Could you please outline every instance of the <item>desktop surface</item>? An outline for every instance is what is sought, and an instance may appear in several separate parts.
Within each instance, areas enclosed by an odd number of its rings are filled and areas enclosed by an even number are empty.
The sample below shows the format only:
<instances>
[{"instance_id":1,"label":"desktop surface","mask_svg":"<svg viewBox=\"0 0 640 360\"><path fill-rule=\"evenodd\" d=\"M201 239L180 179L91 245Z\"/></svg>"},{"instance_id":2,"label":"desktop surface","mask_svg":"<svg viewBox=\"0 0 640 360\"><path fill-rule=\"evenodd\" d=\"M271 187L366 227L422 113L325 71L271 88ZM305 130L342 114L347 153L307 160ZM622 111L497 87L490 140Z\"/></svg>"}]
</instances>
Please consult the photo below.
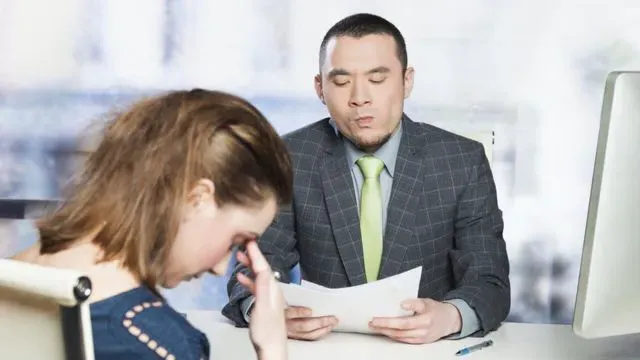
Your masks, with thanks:
<instances>
[{"instance_id":1,"label":"desktop surface","mask_svg":"<svg viewBox=\"0 0 640 360\"><path fill-rule=\"evenodd\" d=\"M313 342L289 340L289 359L321 360L392 359L413 360L436 359L440 360L453 359L468 359L472 360L497 359L590 360L605 360L640 359L640 336L629 336L590 340L580 338L573 334L570 326L514 323L505 323L496 331L483 338L467 338L459 340L445 340L425 345L413 345L398 343L383 337L357 334L333 333L323 339ZM208 336L211 346L211 359L222 359L231 358L239 360L256 359L247 329L236 328L218 312L210 311L192 311L187 313L188 320ZM454 355L461 348L474 345L489 339L493 340L493 346L462 356Z\"/></svg>"}]
</instances>

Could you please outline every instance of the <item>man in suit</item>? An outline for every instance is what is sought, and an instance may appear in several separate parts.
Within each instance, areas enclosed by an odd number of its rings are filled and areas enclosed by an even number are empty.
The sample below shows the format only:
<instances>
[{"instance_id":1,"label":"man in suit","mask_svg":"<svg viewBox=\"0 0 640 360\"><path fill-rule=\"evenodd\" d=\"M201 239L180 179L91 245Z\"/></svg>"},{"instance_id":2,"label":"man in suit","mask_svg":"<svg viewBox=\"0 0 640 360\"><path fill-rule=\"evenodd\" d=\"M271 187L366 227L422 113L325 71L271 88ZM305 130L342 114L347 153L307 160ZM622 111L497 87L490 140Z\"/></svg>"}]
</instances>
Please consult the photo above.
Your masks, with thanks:
<instances>
[{"instance_id":1,"label":"man in suit","mask_svg":"<svg viewBox=\"0 0 640 360\"><path fill-rule=\"evenodd\" d=\"M331 288L352 286L392 276L422 265L422 273L418 297L397 305L414 312L410 317L372 319L370 326L375 331L402 342L425 343L444 338L461 338L472 334L482 335L497 328L510 310L509 264L503 234L503 222L491 169L481 144L427 124L412 121L403 111L404 99L408 98L413 87L414 70L408 66L404 38L395 26L383 18L369 14L356 14L339 21L327 33L320 47L320 72L315 79L316 92L331 116L285 136L294 164L294 202L283 210L257 243L283 282L289 282L289 270L299 262L304 279ZM332 317L314 317L308 308L290 308L286 310L288 331L291 338L315 340L330 332L339 320ZM240 326L248 326L253 300L233 275L228 285L229 301L222 313ZM240 265L235 271L247 271Z\"/></svg>"}]
</instances>

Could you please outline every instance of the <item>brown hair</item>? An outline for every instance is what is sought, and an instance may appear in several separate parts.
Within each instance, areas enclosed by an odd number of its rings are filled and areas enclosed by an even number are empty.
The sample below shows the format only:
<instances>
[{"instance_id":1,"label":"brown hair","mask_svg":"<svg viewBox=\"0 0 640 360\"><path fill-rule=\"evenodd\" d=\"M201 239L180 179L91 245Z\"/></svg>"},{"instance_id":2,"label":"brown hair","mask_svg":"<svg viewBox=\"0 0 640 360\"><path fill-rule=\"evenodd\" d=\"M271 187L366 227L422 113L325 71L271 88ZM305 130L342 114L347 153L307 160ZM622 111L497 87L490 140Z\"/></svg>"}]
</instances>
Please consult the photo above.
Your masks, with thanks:
<instances>
[{"instance_id":1,"label":"brown hair","mask_svg":"<svg viewBox=\"0 0 640 360\"><path fill-rule=\"evenodd\" d=\"M68 248L77 240L99 230L93 241L104 251L104 261L117 259L142 282L153 289L162 280L166 259L177 232L181 207L194 183L202 178L210 179L215 185L215 201L221 206L228 203L242 205L256 204L274 195L279 204L289 203L292 198L292 171L290 157L284 144L274 129L260 112L246 100L227 93L195 89L191 91L179 91L141 101L107 123L101 141L88 158L60 208L37 222L40 235L41 254L51 254Z\"/></svg>"}]
</instances>

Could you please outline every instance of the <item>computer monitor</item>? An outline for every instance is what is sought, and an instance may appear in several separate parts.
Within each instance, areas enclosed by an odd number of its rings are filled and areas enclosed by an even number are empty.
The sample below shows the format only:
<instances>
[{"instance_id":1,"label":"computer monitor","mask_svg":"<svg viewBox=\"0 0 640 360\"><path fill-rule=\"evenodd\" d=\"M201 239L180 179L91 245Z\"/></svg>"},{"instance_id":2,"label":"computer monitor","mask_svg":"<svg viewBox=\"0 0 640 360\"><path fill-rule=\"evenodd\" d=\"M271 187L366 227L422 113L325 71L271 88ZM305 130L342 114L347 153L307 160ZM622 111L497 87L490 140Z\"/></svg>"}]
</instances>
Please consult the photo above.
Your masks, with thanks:
<instances>
[{"instance_id":1,"label":"computer monitor","mask_svg":"<svg viewBox=\"0 0 640 360\"><path fill-rule=\"evenodd\" d=\"M572 331L577 335L585 338L597 338L640 333L640 72L611 72L606 80L601 118L588 212Z\"/></svg>"}]
</instances>

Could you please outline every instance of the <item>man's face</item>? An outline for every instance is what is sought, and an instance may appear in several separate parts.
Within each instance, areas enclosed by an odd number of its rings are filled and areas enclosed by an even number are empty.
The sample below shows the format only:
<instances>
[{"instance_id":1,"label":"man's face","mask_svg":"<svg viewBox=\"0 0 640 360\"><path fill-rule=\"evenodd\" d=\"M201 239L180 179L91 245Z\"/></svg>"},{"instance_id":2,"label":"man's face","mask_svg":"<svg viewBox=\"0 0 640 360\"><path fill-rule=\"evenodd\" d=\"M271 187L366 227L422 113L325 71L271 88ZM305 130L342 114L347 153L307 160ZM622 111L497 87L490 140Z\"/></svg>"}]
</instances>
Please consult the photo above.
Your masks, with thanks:
<instances>
[{"instance_id":1,"label":"man's face","mask_svg":"<svg viewBox=\"0 0 640 360\"><path fill-rule=\"evenodd\" d=\"M357 146L366 151L373 151L385 142L398 126L402 116L404 99L409 97L413 84L413 69L409 68L403 73L401 63L397 55L394 38L387 35L368 35L360 38L341 36L330 40L327 45L325 58L320 73L315 79L316 91L319 97L327 107L330 115L343 135L349 139Z\"/></svg>"}]
</instances>

